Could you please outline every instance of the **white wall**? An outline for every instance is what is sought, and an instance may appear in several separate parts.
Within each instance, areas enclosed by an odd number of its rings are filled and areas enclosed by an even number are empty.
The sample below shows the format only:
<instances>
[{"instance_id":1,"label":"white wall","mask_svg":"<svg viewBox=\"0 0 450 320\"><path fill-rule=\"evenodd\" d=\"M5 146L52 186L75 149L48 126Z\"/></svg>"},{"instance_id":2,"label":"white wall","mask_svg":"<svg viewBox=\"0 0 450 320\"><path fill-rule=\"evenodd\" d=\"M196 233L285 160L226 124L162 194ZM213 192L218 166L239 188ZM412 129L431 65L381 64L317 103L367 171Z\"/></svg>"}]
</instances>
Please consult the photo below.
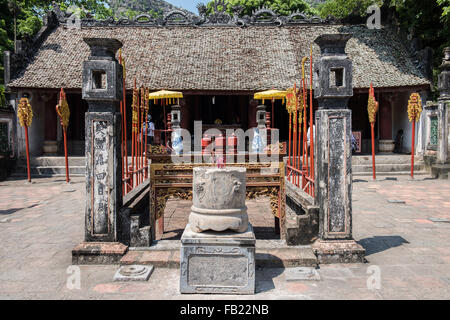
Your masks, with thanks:
<instances>
[{"instance_id":1,"label":"white wall","mask_svg":"<svg viewBox=\"0 0 450 320\"><path fill-rule=\"evenodd\" d=\"M32 107L33 113L32 125L28 128L29 148L31 156L38 156L42 155L43 151L43 145L45 134L45 110L44 105L37 93L30 93L28 90L27 93L31 96L30 103ZM25 131L23 127L21 127L19 121L17 121L18 144L19 148L19 157L26 157L26 152ZM16 115L17 113L17 107L21 97L23 96L24 92L19 92L18 98L17 98L15 103Z\"/></svg>"},{"instance_id":2,"label":"white wall","mask_svg":"<svg viewBox=\"0 0 450 320\"><path fill-rule=\"evenodd\" d=\"M403 129L404 133L403 146L403 152L410 153L412 144L412 124L409 120L407 110L408 102L411 92L397 93L392 107L393 109L393 130L392 135L394 140L397 135L398 130ZM415 141L416 147L419 138L418 134L419 128L419 124L420 123L416 122L415 135Z\"/></svg>"}]
</instances>

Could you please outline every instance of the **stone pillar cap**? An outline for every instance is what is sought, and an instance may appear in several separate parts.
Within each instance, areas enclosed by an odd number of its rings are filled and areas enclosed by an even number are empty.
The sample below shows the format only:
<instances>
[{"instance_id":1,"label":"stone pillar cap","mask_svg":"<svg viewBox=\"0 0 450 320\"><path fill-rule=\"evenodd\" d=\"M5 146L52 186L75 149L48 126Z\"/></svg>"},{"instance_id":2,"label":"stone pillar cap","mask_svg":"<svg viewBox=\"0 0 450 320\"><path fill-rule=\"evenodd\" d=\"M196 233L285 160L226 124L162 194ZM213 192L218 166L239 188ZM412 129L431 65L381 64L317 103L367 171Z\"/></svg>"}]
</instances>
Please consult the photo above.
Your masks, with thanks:
<instances>
[{"instance_id":1,"label":"stone pillar cap","mask_svg":"<svg viewBox=\"0 0 450 320\"><path fill-rule=\"evenodd\" d=\"M335 54L345 54L345 48L347 43L349 39L351 39L352 35L347 33L342 33L338 34L323 34L316 38L314 42L320 47L322 55Z\"/></svg>"},{"instance_id":2,"label":"stone pillar cap","mask_svg":"<svg viewBox=\"0 0 450 320\"><path fill-rule=\"evenodd\" d=\"M122 42L116 39L108 38L83 38L83 41L89 45L91 52L89 59L91 60L95 58L99 58L103 59L108 58L107 60L115 59L116 52L123 46Z\"/></svg>"}]
</instances>

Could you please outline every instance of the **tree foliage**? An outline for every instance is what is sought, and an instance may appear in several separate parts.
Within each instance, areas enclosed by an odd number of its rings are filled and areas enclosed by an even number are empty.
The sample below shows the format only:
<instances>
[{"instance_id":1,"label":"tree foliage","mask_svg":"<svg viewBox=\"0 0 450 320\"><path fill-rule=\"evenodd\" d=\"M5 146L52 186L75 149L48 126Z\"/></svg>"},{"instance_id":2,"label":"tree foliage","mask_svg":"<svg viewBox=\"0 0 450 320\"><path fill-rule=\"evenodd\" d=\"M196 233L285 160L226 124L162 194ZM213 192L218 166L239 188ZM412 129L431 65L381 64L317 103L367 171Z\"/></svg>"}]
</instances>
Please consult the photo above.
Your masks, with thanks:
<instances>
[{"instance_id":1,"label":"tree foliage","mask_svg":"<svg viewBox=\"0 0 450 320\"><path fill-rule=\"evenodd\" d=\"M383 22L391 24L398 24L404 32L412 38L420 39L422 46L427 46L432 48L434 52L434 60L433 62L435 75L439 73L439 67L442 60L444 47L450 46L450 0L343 0L328 0L318 7L319 13L322 17L332 16L353 22L359 18L361 22L365 22L366 11L369 6L376 3L382 10L382 16L387 17L395 17L394 20Z\"/></svg>"},{"instance_id":2,"label":"tree foliage","mask_svg":"<svg viewBox=\"0 0 450 320\"><path fill-rule=\"evenodd\" d=\"M384 4L384 0L329 0L319 5L318 9L321 17L325 18L331 16L341 19L352 17L365 17L367 14L367 8L372 5L375 4L380 7Z\"/></svg>"},{"instance_id":3,"label":"tree foliage","mask_svg":"<svg viewBox=\"0 0 450 320\"><path fill-rule=\"evenodd\" d=\"M43 23L42 19L47 10L51 10L53 0L0 0L0 100L4 101L3 93L4 89L3 83L4 81L3 54L5 50L14 51L14 37L16 33L16 39L29 39L35 35L40 29ZM61 1L56 1L61 7L62 11L69 11L80 7L80 11L85 15L87 10L98 19L102 19L111 16L111 11L105 0L65 0Z\"/></svg>"},{"instance_id":4,"label":"tree foliage","mask_svg":"<svg viewBox=\"0 0 450 320\"><path fill-rule=\"evenodd\" d=\"M296 11L303 12L310 14L314 14L315 10L306 2L302 0L228 0L228 12L232 14L232 8L239 5L243 7L242 15L251 15L252 11L264 7L269 8L282 15L288 15ZM210 1L207 5L207 14L211 14L214 10L213 5L215 1ZM219 8L221 11L222 9L220 6Z\"/></svg>"}]
</instances>

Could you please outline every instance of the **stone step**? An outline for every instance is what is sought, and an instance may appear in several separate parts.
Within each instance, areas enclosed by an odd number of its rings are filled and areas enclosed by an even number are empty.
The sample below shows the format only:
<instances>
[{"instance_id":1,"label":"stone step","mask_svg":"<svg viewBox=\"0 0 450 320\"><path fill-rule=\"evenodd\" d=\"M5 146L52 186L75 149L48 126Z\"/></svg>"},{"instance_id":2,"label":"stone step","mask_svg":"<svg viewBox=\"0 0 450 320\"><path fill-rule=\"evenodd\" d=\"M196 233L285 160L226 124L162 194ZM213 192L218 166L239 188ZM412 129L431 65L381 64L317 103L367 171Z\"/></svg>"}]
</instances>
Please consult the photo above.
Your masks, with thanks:
<instances>
[{"instance_id":1,"label":"stone step","mask_svg":"<svg viewBox=\"0 0 450 320\"><path fill-rule=\"evenodd\" d=\"M411 164L411 155L376 155L375 160L375 164ZM372 165L372 155L365 155L363 156L352 156L352 165ZM415 163L420 164L424 163L421 156L415 156Z\"/></svg>"},{"instance_id":2,"label":"stone step","mask_svg":"<svg viewBox=\"0 0 450 320\"><path fill-rule=\"evenodd\" d=\"M65 158L62 156L56 156L52 157L48 156L45 156L41 157L31 157L30 160L30 166L39 167L49 166L50 167L56 166L57 167L61 166L65 166ZM85 157L68 157L69 166L85 166ZM24 158L18 160L18 165L26 166L26 159L22 159Z\"/></svg>"},{"instance_id":3,"label":"stone step","mask_svg":"<svg viewBox=\"0 0 450 320\"><path fill-rule=\"evenodd\" d=\"M411 164L377 164L376 162L376 172L380 172L381 173L386 172L390 172L394 173L411 170ZM372 165L352 165L352 172L355 173L367 172L368 173L372 172ZM416 164L415 162L414 166L414 170L417 171L424 171L425 167L424 164Z\"/></svg>"},{"instance_id":4,"label":"stone step","mask_svg":"<svg viewBox=\"0 0 450 320\"><path fill-rule=\"evenodd\" d=\"M65 176L66 172L65 166L54 166L50 167L44 166L30 166L30 172L32 176ZM69 166L69 176L85 176L85 166ZM20 177L27 176L27 167L21 165L16 167L15 171L12 174L13 177Z\"/></svg>"},{"instance_id":5,"label":"stone step","mask_svg":"<svg viewBox=\"0 0 450 320\"><path fill-rule=\"evenodd\" d=\"M287 246L285 241L263 240L257 240L255 258L257 267L274 268L306 266L313 267L317 266L317 259L311 247L309 246ZM152 265L156 267L167 268L179 268L180 264L180 252L181 244L179 240L164 240L151 247L145 248L130 248L126 255L120 261L120 265L131 265L135 264L148 265Z\"/></svg>"},{"instance_id":6,"label":"stone step","mask_svg":"<svg viewBox=\"0 0 450 320\"><path fill-rule=\"evenodd\" d=\"M378 176L406 176L411 174L411 173L410 169L409 171L405 171L387 172L381 172L377 171L376 174ZM368 172L353 172L353 177L365 177L372 176L372 171ZM415 169L414 174L416 176L423 176L428 175L426 176L431 176L429 171L422 170L416 171Z\"/></svg>"}]
</instances>

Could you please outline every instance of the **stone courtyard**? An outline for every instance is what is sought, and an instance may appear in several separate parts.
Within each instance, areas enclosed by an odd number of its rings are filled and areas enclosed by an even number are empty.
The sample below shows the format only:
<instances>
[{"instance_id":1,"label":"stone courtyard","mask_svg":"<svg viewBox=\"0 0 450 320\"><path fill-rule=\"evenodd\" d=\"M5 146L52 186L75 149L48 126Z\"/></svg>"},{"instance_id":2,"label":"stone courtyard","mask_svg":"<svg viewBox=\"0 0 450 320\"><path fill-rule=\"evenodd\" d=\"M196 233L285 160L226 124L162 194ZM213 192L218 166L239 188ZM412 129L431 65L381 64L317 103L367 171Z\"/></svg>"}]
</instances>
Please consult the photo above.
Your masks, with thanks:
<instances>
[{"instance_id":1,"label":"stone courtyard","mask_svg":"<svg viewBox=\"0 0 450 320\"><path fill-rule=\"evenodd\" d=\"M147 283L119 283L112 280L119 265L80 266L80 290L66 285L78 266L71 267L71 251L84 237L85 178L75 177L68 186L62 178L47 178L33 179L33 184L27 184L23 179L0 182L0 277L0 299L7 299L235 299L450 299L450 180L436 180L423 176L417 176L415 180L402 176L383 177L374 182L368 177L354 177L353 192L353 207L354 237L366 250L367 263L322 265L318 270L320 281L289 281L290 268L260 268L256 270L256 292L255 296L205 295L180 295L179 290L179 268L156 268ZM186 202L169 201L166 211L166 240L177 236L177 230L184 224L190 203ZM263 230L273 230L273 219L268 212L268 204L261 200L248 202L250 221ZM378 274L380 281L368 287L368 281ZM256 237L264 237L264 233Z\"/></svg>"}]
</instances>

